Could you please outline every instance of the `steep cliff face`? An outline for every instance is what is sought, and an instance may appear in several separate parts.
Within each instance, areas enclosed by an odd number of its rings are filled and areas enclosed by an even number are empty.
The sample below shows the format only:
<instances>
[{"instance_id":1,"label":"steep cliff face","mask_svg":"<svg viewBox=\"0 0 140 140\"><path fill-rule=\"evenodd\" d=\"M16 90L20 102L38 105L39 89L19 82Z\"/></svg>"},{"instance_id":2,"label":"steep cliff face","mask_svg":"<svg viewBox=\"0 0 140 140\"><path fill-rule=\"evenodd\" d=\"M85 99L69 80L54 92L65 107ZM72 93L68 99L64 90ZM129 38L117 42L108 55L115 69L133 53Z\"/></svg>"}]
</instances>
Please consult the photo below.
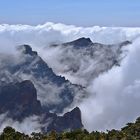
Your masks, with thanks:
<instances>
[{"instance_id":1,"label":"steep cliff face","mask_svg":"<svg viewBox=\"0 0 140 140\"><path fill-rule=\"evenodd\" d=\"M52 67L56 74L60 74L64 76L72 82L72 83L79 84L86 87L90 82L104 72L108 71L110 69L114 66L119 66L120 62L123 58L125 53L122 53L126 46L132 43L128 41L127 41L116 44L109 44L111 45L105 44L97 43L92 42L89 38L83 38L85 37L70 42L59 44L55 44L55 46L50 46L49 49L51 50L51 55L54 56L51 61L53 61L56 63L48 63L50 62L46 60L48 64ZM46 52L47 50L48 48L46 48ZM56 55L56 51L58 52Z\"/></svg>"},{"instance_id":2,"label":"steep cliff face","mask_svg":"<svg viewBox=\"0 0 140 140\"><path fill-rule=\"evenodd\" d=\"M76 49L85 48L85 47L89 47L94 44L93 43L90 39L91 38L87 38L81 37L83 38L80 38L76 40L62 44L62 45L67 46L72 46Z\"/></svg>"},{"instance_id":3,"label":"steep cliff face","mask_svg":"<svg viewBox=\"0 0 140 140\"><path fill-rule=\"evenodd\" d=\"M46 119L45 120L44 122L48 122L48 120L51 122L48 126L43 128L43 131L46 131L57 130L57 132L68 131L78 129L83 128L83 126L81 118L81 112L79 108L77 107L75 108L71 111L66 113L62 116L57 116L53 114L46 114L44 118ZM45 118L50 118L48 119Z\"/></svg>"},{"instance_id":4,"label":"steep cliff face","mask_svg":"<svg viewBox=\"0 0 140 140\"><path fill-rule=\"evenodd\" d=\"M87 87L88 83L89 83L100 74L110 69L115 65L119 66L119 63L123 57L122 54L122 47L132 43L128 41L119 44L113 45L106 45L98 43L94 43L88 38L80 38L80 39L70 42L62 44L49 46L53 49L58 48L62 51L57 57L57 61L60 66L57 70L53 65L49 65L39 56L37 52L32 50L32 48L28 45L22 45L17 47L17 54L14 56L9 56L1 57L0 62L0 114L7 113L7 117L17 121L21 121L28 117L35 115L39 117L39 122L41 126L42 131L48 132L52 130L55 130L59 132L66 130L71 130L78 129L83 127L81 117L81 110L77 107L71 111L66 113L62 116L58 116L57 113L61 113L66 108L73 105L76 101L76 103L85 97L88 94L83 86ZM61 73L65 76L70 76L74 79L78 79L75 81L71 80L72 83L61 76L56 75L50 66L52 66L56 73ZM71 84L74 83L78 83L79 85L75 84Z\"/></svg>"},{"instance_id":5,"label":"steep cliff face","mask_svg":"<svg viewBox=\"0 0 140 140\"><path fill-rule=\"evenodd\" d=\"M8 118L12 118L15 121L23 121L25 118L36 115L40 120L41 125L41 129L46 132L53 131L51 130L55 130L58 132L60 132L64 130L72 130L83 127L81 119L81 113L79 109L80 108L76 108L70 112L65 114L62 116L58 116L54 113L50 113L49 110L44 110L39 100L37 100L37 93L35 88L32 82L28 80L25 81L17 83L11 83L4 85L0 87L0 114L7 113L6 117Z\"/></svg>"},{"instance_id":6,"label":"steep cliff face","mask_svg":"<svg viewBox=\"0 0 140 140\"><path fill-rule=\"evenodd\" d=\"M56 75L43 59L39 56L37 52L32 50L32 48L28 45L22 45L17 47L17 52L16 56L8 56L1 57L0 62L1 63L0 70L0 78L1 76L0 83L0 114L7 113L6 117L12 119L16 121L23 121L24 119L34 115L39 117L39 120L41 124L41 129L46 132L47 131L55 130L59 132L65 129L69 129L80 128L82 127L81 115L76 116L76 118L72 117L70 121L70 116L74 114L80 114L80 110L76 112L72 112L68 115L60 116L56 115L55 112L62 112L64 108L65 108L73 103L75 99L79 96L84 96L85 92L82 86L72 84L67 80L63 77ZM71 125L73 121L76 122L72 125ZM50 113L50 111L53 112L55 113ZM69 119L69 123L68 122Z\"/></svg>"},{"instance_id":7,"label":"steep cliff face","mask_svg":"<svg viewBox=\"0 0 140 140\"><path fill-rule=\"evenodd\" d=\"M25 80L31 80L37 90L37 97L40 101L44 108L48 109L54 112L58 112L58 113L62 112L64 108L70 105L75 99L75 97L77 101L78 98L76 97L85 95L85 93L84 89L80 86L72 84L62 76L57 76L53 71L41 57L34 51L32 49L29 45L23 45L17 47L18 52L18 56L14 56L16 57L14 58L11 57L11 63L7 62L7 65L4 61L0 60L5 64L0 69L1 69L0 76L2 77L0 81L1 84L6 83L13 82L17 82Z\"/></svg>"},{"instance_id":8,"label":"steep cliff face","mask_svg":"<svg viewBox=\"0 0 140 140\"><path fill-rule=\"evenodd\" d=\"M29 116L34 114L35 115L39 115L41 112L42 111L40 101L37 100L37 95L36 90L32 82L27 80L20 83L11 83L4 85L0 87L0 114L7 112L8 112L8 117L10 117L17 120L21 120L25 118L25 117L29 117Z\"/></svg>"}]
</instances>

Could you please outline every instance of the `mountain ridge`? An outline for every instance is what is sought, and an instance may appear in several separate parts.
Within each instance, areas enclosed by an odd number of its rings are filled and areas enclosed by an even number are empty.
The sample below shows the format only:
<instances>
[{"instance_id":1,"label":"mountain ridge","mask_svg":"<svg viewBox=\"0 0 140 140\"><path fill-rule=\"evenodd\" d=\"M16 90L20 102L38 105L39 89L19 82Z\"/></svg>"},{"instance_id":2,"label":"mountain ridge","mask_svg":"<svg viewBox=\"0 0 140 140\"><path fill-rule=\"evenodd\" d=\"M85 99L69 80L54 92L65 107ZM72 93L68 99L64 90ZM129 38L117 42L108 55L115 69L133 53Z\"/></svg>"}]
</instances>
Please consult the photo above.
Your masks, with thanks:
<instances>
[{"instance_id":1,"label":"mountain ridge","mask_svg":"<svg viewBox=\"0 0 140 140\"><path fill-rule=\"evenodd\" d=\"M2 60L0 60L2 64L0 68L0 77L1 75L0 84L0 114L8 112L7 116L15 120L21 121L25 118L33 115L37 115L41 119L40 122L42 125L41 130L45 132L50 131L54 129L59 132L61 132L64 130L72 130L80 128L84 128L83 127L81 116L81 112L79 108L75 106L87 96L89 95L86 88L88 83L80 84L82 83L73 84L63 76L59 76L54 72L54 68L52 67L45 61L39 56L37 52L33 50L31 46L25 44L17 47L18 55L14 59L10 58L10 62ZM54 46L63 49L62 54L64 54L59 57L58 62L60 59L60 65L62 68L63 72L69 73L73 76L83 78L86 82L90 82L100 74L109 70L114 66L118 66L122 58L122 47L130 44L132 42L126 41L118 44L112 45L107 45L98 43L94 43L88 38L83 38L78 39L71 42L64 43ZM62 116L56 115L63 112L67 108L75 108L69 112L67 112ZM89 66L92 67L92 71L88 71ZM64 65L67 65L67 69L65 69ZM77 79L79 83L81 79ZM45 126L42 124L48 124Z\"/></svg>"}]
</instances>

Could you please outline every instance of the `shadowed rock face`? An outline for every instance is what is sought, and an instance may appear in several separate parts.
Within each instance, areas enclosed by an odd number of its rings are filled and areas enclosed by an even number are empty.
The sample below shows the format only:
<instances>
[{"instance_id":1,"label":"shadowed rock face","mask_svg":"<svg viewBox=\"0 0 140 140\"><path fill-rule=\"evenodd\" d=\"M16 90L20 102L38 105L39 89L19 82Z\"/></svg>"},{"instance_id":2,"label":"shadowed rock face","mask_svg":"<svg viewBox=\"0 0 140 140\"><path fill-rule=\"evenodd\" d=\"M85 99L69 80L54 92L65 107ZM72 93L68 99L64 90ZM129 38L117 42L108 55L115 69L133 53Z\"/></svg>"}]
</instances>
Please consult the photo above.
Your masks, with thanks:
<instances>
[{"instance_id":1,"label":"shadowed rock face","mask_svg":"<svg viewBox=\"0 0 140 140\"><path fill-rule=\"evenodd\" d=\"M57 132L61 132L65 130L73 130L83 128L83 126L81 118L81 112L79 108L77 107L75 108L71 111L66 113L62 116L57 116L53 114L46 114L45 118L47 118L49 115L49 118L54 118L51 121L50 125L49 126L45 128L44 126L43 131L48 131L48 132L52 130L57 130Z\"/></svg>"},{"instance_id":2,"label":"shadowed rock face","mask_svg":"<svg viewBox=\"0 0 140 140\"><path fill-rule=\"evenodd\" d=\"M120 66L121 60L125 57L126 53L121 53L125 51L126 50L122 48L132 43L129 41L125 41L120 43L114 44L105 44L93 42L88 38L80 38L71 42L59 44L54 46L55 47L49 47L53 50L54 48L54 54L52 55L55 55L55 49L60 51L59 52L56 58L55 56L52 60L58 64L56 65L60 64L59 65L58 69L55 65L51 64L50 65L55 71L55 72L63 75L67 78L73 83L74 83L84 86L82 87L87 87L91 82L101 74L108 71L109 70L114 66Z\"/></svg>"},{"instance_id":3,"label":"shadowed rock face","mask_svg":"<svg viewBox=\"0 0 140 140\"><path fill-rule=\"evenodd\" d=\"M25 44L26 45L22 45L22 47L17 46L19 47L16 48L22 52L22 53L27 54L33 56L34 56L38 55L36 51L33 51L31 47L30 46Z\"/></svg>"},{"instance_id":4,"label":"shadowed rock face","mask_svg":"<svg viewBox=\"0 0 140 140\"><path fill-rule=\"evenodd\" d=\"M47 131L55 130L59 132L66 130L72 130L77 129L83 127L81 119L81 113L78 107L74 108L71 112L67 112L62 117L55 114L62 112L64 108L70 105L74 101L74 97L78 95L76 94L84 95L85 93L82 86L72 84L67 80L63 77L56 75L53 71L41 57L28 45L24 45L17 47L21 53L22 61L14 63L9 63L0 69L0 77L5 80L0 81L0 114L8 112L6 116L15 120L21 121L25 118L30 116L35 115L39 116L42 127L42 131L49 132ZM80 68L80 59L85 56L87 59L86 64L91 57L96 65L93 70L88 72L89 75L86 75L87 81L90 81L90 78L96 77L101 73L108 70L113 66L119 63L119 59L118 57L121 53L121 47L131 43L128 41L118 44L118 48L112 47L115 45L105 45L97 43L93 43L89 38L81 38L74 41L62 44L62 46L66 46L66 51L70 50L74 53L72 57L63 52L68 56L61 59L62 63L69 65L67 72L71 71L75 74L77 74ZM49 98L53 99L61 99L57 104L56 101L52 102ZM43 96L46 104L42 104L42 98ZM51 110L55 113L50 113ZM91 64L89 63L87 67ZM81 98L84 96L80 96ZM79 56L80 57L74 57Z\"/></svg>"},{"instance_id":5,"label":"shadowed rock face","mask_svg":"<svg viewBox=\"0 0 140 140\"><path fill-rule=\"evenodd\" d=\"M82 125L81 118L72 118L71 123L75 120L74 126L64 122L67 121L67 117L63 116L58 116L54 113L50 113L49 111L60 112L66 107L70 105L73 101L74 97L78 92L83 90L81 86L71 84L70 82L63 77L56 75L53 71L41 57L34 51L32 49L29 45L23 45L18 47L20 57L16 60L16 64L14 59L9 63L4 63L4 67L0 67L0 77L2 77L0 80L0 114L7 113L7 117L17 121L21 121L28 117L35 115L39 117L39 121L42 125L42 130L47 131L55 130L59 132L65 130L63 129L68 129L81 128ZM44 98L46 104L42 104L40 96ZM60 98L60 102L56 103L58 97ZM50 100L55 101L50 103ZM59 126L60 123L63 126ZM50 96L52 97L51 100ZM46 126L43 125L46 124Z\"/></svg>"},{"instance_id":6,"label":"shadowed rock face","mask_svg":"<svg viewBox=\"0 0 140 140\"><path fill-rule=\"evenodd\" d=\"M33 51L31 47L28 45L23 45L16 47L19 51L20 58L16 59L17 63L9 63L2 69L1 69L0 73L0 77L4 77L2 78L6 80L4 82L9 83L9 81L12 82L19 82L25 80L31 80L37 90L37 98L38 98L45 109L51 110L56 113L61 113L65 107L69 106L74 100L75 95L77 95L83 93L84 96L85 91L80 86L72 84L62 76L57 76L53 71L47 64L40 56L38 56L37 52ZM0 81L0 83L3 83L1 80ZM6 79L10 79L11 80L8 80Z\"/></svg>"},{"instance_id":7,"label":"shadowed rock face","mask_svg":"<svg viewBox=\"0 0 140 140\"><path fill-rule=\"evenodd\" d=\"M125 41L121 43L120 44L121 47L126 46L131 44L133 43L129 41Z\"/></svg>"},{"instance_id":8,"label":"shadowed rock face","mask_svg":"<svg viewBox=\"0 0 140 140\"><path fill-rule=\"evenodd\" d=\"M80 38L76 40L70 42L64 43L61 45L68 46L72 46L76 49L78 49L82 48L80 49L84 48L82 49L87 48L93 46L102 46L100 47L104 46L102 47L107 46L111 46L115 45L115 44L109 45L107 45L99 43L93 43L90 38L87 38L84 37ZM125 41L123 42L119 43L121 44L116 44L117 45L121 47L131 44L131 42L129 41Z\"/></svg>"},{"instance_id":9,"label":"shadowed rock face","mask_svg":"<svg viewBox=\"0 0 140 140\"><path fill-rule=\"evenodd\" d=\"M79 108L76 108L70 112L67 113L62 116L58 116L54 113L49 113L49 110L43 110L39 100L37 100L37 95L36 90L32 82L28 80L18 83L13 84L15 83L8 84L4 86L4 84L0 89L0 114L8 112L7 117L19 121L21 121L27 117L35 115L39 117L40 118L40 122L42 125L42 131L48 132L54 130L55 130L58 132L60 132L66 130L72 130L76 129L81 128L83 127L81 119L81 113ZM45 127L44 124L47 124Z\"/></svg>"},{"instance_id":10,"label":"shadowed rock face","mask_svg":"<svg viewBox=\"0 0 140 140\"><path fill-rule=\"evenodd\" d=\"M89 39L91 38L87 38L81 37L83 38L80 38L71 42L65 43L62 45L67 46L69 45L72 46L76 49L78 49L84 47L88 47L92 45L93 44L91 40Z\"/></svg>"},{"instance_id":11,"label":"shadowed rock face","mask_svg":"<svg viewBox=\"0 0 140 140\"><path fill-rule=\"evenodd\" d=\"M39 115L42 111L42 110L41 106L40 101L37 100L37 95L36 90L34 86L31 81L30 81L27 80L20 83L10 83L5 85L1 87L0 88L0 114L7 112L8 112L8 116L12 118L17 120L21 120L24 119L24 118L34 114L35 115Z\"/></svg>"}]
</instances>

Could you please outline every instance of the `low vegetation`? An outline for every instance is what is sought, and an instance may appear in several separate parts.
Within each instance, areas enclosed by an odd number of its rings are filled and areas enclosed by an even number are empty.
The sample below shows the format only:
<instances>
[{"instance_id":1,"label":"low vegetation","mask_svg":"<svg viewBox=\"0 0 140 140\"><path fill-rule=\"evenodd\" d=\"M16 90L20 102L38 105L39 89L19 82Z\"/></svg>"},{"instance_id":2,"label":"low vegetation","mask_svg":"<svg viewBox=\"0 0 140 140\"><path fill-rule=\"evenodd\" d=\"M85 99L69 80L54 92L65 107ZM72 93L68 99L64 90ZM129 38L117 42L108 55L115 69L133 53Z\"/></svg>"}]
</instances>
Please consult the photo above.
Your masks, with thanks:
<instances>
[{"instance_id":1,"label":"low vegetation","mask_svg":"<svg viewBox=\"0 0 140 140\"><path fill-rule=\"evenodd\" d=\"M114 130L114 129L110 131L104 132L100 132L94 131L90 133L86 130L77 130L69 132L56 133L55 131L51 131L51 132L46 134L40 133L32 133L30 136L23 133L17 132L14 128L10 127L6 127L3 131L0 136L0 140L140 140L140 118L138 118L135 123L129 123L124 127L120 130Z\"/></svg>"}]
</instances>

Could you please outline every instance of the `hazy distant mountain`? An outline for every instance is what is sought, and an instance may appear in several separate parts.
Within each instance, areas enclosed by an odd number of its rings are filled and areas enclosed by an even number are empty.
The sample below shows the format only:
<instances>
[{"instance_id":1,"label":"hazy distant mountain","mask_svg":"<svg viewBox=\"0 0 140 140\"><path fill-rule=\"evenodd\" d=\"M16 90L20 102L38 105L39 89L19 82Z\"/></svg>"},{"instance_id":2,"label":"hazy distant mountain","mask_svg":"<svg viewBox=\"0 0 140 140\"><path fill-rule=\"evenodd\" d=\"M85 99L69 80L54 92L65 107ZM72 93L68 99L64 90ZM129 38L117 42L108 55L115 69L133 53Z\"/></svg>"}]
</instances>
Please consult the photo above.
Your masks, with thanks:
<instances>
[{"instance_id":1,"label":"hazy distant mountain","mask_svg":"<svg viewBox=\"0 0 140 140\"><path fill-rule=\"evenodd\" d=\"M1 73L0 71L1 81L0 79L1 84L5 82L7 83L12 82L16 82L26 80L31 80L35 86L37 90L37 96L43 106L54 112L61 112L74 101L75 97L78 98L78 96L85 96L86 93L82 87L78 85L75 85L71 84L67 79L66 81L64 77L58 76L53 72L53 71L37 53L38 52L32 51L32 48L28 45L17 46L18 52L18 56L13 56L16 58L8 58L11 59L7 62L2 58L1 60L4 65L1 66Z\"/></svg>"},{"instance_id":2,"label":"hazy distant mountain","mask_svg":"<svg viewBox=\"0 0 140 140\"><path fill-rule=\"evenodd\" d=\"M12 118L15 121L21 121L28 117L35 115L39 117L41 119L39 120L38 120L42 126L41 129L46 132L53 130L60 132L64 130L72 130L76 129L81 128L83 127L81 119L81 113L79 109L80 108L76 108L70 112L65 114L62 116L57 116L56 114L48 112L50 111L48 110L44 110L39 100L37 100L37 93L35 88L31 81L26 80L26 81L15 83L11 83L4 85L0 87L0 114L7 113L6 117L8 118Z\"/></svg>"},{"instance_id":3,"label":"hazy distant mountain","mask_svg":"<svg viewBox=\"0 0 140 140\"><path fill-rule=\"evenodd\" d=\"M100 74L107 71L113 67L114 65L119 66L121 61L125 54L126 53L122 53L123 49L125 49L125 47L123 47L132 43L128 41L125 41L121 43L108 45L99 43L94 43L88 38L84 38L84 37L73 41L61 44L55 44L50 46L51 52L55 52L55 48L60 53L56 54L58 56L54 58L53 59L58 66L59 64L59 67L50 63L50 65L56 73L63 75L67 78L73 83L77 83L86 86L95 78ZM47 52L47 47L46 50Z\"/></svg>"},{"instance_id":4,"label":"hazy distant mountain","mask_svg":"<svg viewBox=\"0 0 140 140\"><path fill-rule=\"evenodd\" d=\"M32 50L31 46L27 45L21 45L16 48L16 53L12 55L1 55L0 64L1 62L0 69L0 114L7 113L7 117L16 120L20 121L27 117L35 115L39 116L40 120L39 120L42 125L42 131L50 131L54 129L59 132L65 130L71 130L83 127L81 117L81 113L78 107L75 108L70 112L65 113L63 116L59 116L55 113L60 113L66 108L83 99L88 94L85 88L82 87L100 74L110 69L115 65L119 66L122 58L122 47L127 45L132 42L127 41L114 45L106 45L98 43L94 43L88 38L81 38L74 41L66 43L60 44L55 44L50 46L52 49L59 48L64 55L59 56L57 61L61 68L59 72L63 71L63 74L69 74L73 77L75 76L79 81L79 85L73 84L61 76L57 76L54 72L43 59L39 56L37 52ZM56 72L57 74L57 69L54 69Z\"/></svg>"}]
</instances>

